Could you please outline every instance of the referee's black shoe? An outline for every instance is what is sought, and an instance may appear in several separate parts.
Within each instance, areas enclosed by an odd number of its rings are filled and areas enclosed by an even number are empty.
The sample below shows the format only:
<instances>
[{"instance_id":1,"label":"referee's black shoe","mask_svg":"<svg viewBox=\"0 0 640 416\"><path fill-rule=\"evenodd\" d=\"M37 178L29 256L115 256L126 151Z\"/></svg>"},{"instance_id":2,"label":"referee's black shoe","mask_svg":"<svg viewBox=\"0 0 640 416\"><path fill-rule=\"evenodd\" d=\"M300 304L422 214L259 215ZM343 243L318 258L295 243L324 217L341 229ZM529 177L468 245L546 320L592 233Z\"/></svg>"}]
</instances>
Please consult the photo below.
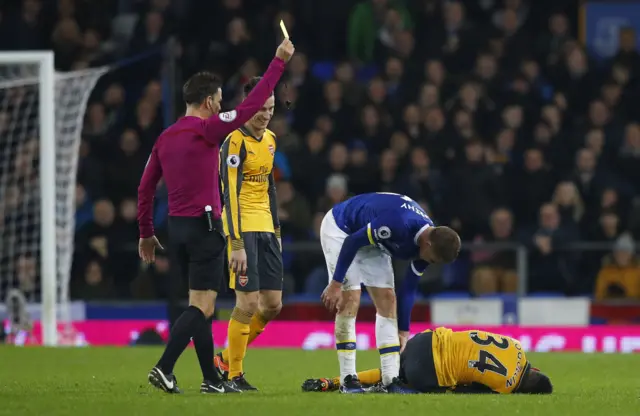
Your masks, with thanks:
<instances>
[{"instance_id":1,"label":"referee's black shoe","mask_svg":"<svg viewBox=\"0 0 640 416\"><path fill-rule=\"evenodd\" d=\"M200 392L206 394L215 394L238 393L243 393L233 382L222 380L214 383L205 379L201 384Z\"/></svg>"},{"instance_id":2,"label":"referee's black shoe","mask_svg":"<svg viewBox=\"0 0 640 416\"><path fill-rule=\"evenodd\" d=\"M250 384L245 378L244 373L241 373L241 374L235 377L233 377L231 381L234 383L237 388L244 392L253 391L258 391L258 389Z\"/></svg>"},{"instance_id":3,"label":"referee's black shoe","mask_svg":"<svg viewBox=\"0 0 640 416\"><path fill-rule=\"evenodd\" d=\"M148 380L150 384L159 389L167 393L175 394L179 394L183 392L179 389L176 377L172 374L166 374L160 369L158 367L154 367L148 374Z\"/></svg>"}]
</instances>

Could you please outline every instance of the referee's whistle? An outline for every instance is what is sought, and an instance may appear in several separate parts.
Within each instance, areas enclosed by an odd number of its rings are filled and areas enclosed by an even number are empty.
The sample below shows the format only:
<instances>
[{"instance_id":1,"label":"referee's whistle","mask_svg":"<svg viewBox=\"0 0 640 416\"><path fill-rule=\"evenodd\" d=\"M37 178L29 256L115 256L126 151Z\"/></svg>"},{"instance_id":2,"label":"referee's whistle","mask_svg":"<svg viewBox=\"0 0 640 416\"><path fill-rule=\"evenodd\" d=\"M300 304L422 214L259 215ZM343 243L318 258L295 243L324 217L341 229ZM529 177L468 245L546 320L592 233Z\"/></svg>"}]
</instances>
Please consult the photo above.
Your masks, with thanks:
<instances>
[{"instance_id":1,"label":"referee's whistle","mask_svg":"<svg viewBox=\"0 0 640 416\"><path fill-rule=\"evenodd\" d=\"M206 205L205 208L205 212L207 219L209 230L210 232L213 231L212 212L212 208L210 205Z\"/></svg>"}]
</instances>

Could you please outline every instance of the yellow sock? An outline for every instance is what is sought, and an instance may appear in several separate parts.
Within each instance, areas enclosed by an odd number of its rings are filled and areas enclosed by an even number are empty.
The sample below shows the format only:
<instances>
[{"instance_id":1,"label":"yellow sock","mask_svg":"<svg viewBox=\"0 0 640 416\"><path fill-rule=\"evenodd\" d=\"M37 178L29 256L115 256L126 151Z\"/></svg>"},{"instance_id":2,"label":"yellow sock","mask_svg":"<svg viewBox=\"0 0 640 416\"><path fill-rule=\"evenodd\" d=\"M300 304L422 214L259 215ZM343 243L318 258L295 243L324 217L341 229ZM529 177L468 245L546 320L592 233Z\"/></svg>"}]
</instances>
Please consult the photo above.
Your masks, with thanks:
<instances>
[{"instance_id":1,"label":"yellow sock","mask_svg":"<svg viewBox=\"0 0 640 416\"><path fill-rule=\"evenodd\" d=\"M362 371L357 373L358 378L362 385L372 385L376 384L380 382L382 378L380 369L369 369L371 370Z\"/></svg>"},{"instance_id":2,"label":"yellow sock","mask_svg":"<svg viewBox=\"0 0 640 416\"><path fill-rule=\"evenodd\" d=\"M232 313L228 328L228 357L226 361L229 365L229 377L230 379L241 374L243 370L243 360L246 354L250 329L251 314L244 311L236 307Z\"/></svg>"},{"instance_id":3,"label":"yellow sock","mask_svg":"<svg viewBox=\"0 0 640 416\"><path fill-rule=\"evenodd\" d=\"M254 314L250 322L250 332L248 337L247 344L251 344L263 331L268 322L260 312ZM227 348L222 351L223 362L229 363L229 349Z\"/></svg>"},{"instance_id":4,"label":"yellow sock","mask_svg":"<svg viewBox=\"0 0 640 416\"><path fill-rule=\"evenodd\" d=\"M248 344L251 344L264 330L268 322L260 312L256 312L253 316L250 323L250 332L248 340Z\"/></svg>"},{"instance_id":5,"label":"yellow sock","mask_svg":"<svg viewBox=\"0 0 640 416\"><path fill-rule=\"evenodd\" d=\"M362 385L373 385L379 383L381 380L381 369L371 369L363 371L357 373L357 376ZM334 384L339 386L341 383L340 375L331 379Z\"/></svg>"}]
</instances>

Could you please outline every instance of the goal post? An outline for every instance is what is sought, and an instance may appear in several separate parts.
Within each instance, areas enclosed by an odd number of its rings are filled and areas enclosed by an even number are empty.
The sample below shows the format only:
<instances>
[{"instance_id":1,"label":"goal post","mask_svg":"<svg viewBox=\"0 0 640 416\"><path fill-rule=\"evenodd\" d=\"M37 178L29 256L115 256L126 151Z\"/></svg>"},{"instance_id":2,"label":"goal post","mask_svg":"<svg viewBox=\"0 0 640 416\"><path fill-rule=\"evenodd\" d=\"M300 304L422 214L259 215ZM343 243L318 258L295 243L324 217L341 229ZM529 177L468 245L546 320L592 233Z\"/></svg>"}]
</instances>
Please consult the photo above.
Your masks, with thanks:
<instances>
[{"instance_id":1,"label":"goal post","mask_svg":"<svg viewBox=\"0 0 640 416\"><path fill-rule=\"evenodd\" d=\"M0 52L0 140L9 150L0 156L0 219L4 221L0 254L0 278L10 281L4 290L17 286L25 291L28 302L36 302L38 291L41 303L42 342L48 346L58 345L58 323L70 320L68 308L69 301L68 290L73 252L73 239L75 224L75 190L78 154L84 115L90 94L99 78L108 71L107 67L57 74L54 67L54 55L52 51L23 51L17 52ZM35 275L37 271L30 272L29 264L34 270L39 261L39 288ZM38 159L37 165L29 166L30 159ZM0 292L2 303L6 294Z\"/></svg>"}]
</instances>

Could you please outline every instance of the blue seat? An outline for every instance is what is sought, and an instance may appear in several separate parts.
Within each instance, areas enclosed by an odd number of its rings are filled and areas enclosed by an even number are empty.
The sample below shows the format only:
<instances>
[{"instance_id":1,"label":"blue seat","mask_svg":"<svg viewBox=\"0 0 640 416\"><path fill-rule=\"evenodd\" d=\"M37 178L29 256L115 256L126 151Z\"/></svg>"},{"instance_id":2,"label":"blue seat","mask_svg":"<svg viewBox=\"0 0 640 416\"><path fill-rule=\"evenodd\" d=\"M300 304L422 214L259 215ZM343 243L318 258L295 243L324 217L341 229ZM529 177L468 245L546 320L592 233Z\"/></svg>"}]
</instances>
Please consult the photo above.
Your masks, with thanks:
<instances>
[{"instance_id":1,"label":"blue seat","mask_svg":"<svg viewBox=\"0 0 640 416\"><path fill-rule=\"evenodd\" d=\"M447 292L442 292L434 295L433 294L432 299L466 299L470 298L470 296L468 292L458 291L445 291Z\"/></svg>"},{"instance_id":2,"label":"blue seat","mask_svg":"<svg viewBox=\"0 0 640 416\"><path fill-rule=\"evenodd\" d=\"M286 298L286 302L289 303L316 303L320 302L320 294L314 294L302 293L304 294L299 294L288 296Z\"/></svg>"},{"instance_id":3,"label":"blue seat","mask_svg":"<svg viewBox=\"0 0 640 416\"><path fill-rule=\"evenodd\" d=\"M561 292L554 292L550 291L548 292L536 292L527 294L527 297L533 297L538 298L549 297L554 298L561 297L565 297L565 295Z\"/></svg>"},{"instance_id":4,"label":"blue seat","mask_svg":"<svg viewBox=\"0 0 640 416\"><path fill-rule=\"evenodd\" d=\"M333 79L335 72L335 63L330 61L320 61L322 62L317 62L312 65L311 73L315 77L324 82Z\"/></svg>"},{"instance_id":5,"label":"blue seat","mask_svg":"<svg viewBox=\"0 0 640 416\"><path fill-rule=\"evenodd\" d=\"M369 81L375 76L378 74L379 70L377 66L375 65L369 65L361 67L357 70L356 74L356 78L360 81L365 83Z\"/></svg>"},{"instance_id":6,"label":"blue seat","mask_svg":"<svg viewBox=\"0 0 640 416\"><path fill-rule=\"evenodd\" d=\"M517 299L517 295L513 294L501 293L488 293L486 294L478 295L477 298L482 299L499 299L503 301L514 301Z\"/></svg>"}]
</instances>

